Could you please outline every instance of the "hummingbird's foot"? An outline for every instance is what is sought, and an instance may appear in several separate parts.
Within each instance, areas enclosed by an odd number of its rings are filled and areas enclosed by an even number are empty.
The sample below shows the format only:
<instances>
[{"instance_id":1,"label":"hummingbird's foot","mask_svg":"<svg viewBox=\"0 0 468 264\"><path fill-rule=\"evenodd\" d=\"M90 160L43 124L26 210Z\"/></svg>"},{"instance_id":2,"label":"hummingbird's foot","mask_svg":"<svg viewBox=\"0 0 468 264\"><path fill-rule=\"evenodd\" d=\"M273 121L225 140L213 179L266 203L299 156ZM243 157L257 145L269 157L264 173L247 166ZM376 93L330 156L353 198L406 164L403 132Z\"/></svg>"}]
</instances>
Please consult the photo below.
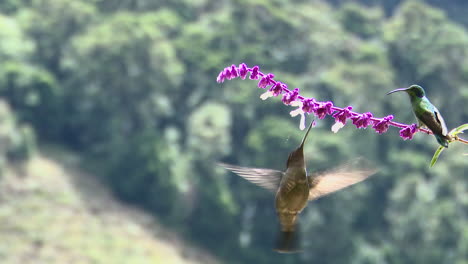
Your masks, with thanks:
<instances>
[{"instance_id":1,"label":"hummingbird's foot","mask_svg":"<svg viewBox=\"0 0 468 264\"><path fill-rule=\"evenodd\" d=\"M430 135L431 133L432 135L431 131L428 127L423 124L419 123L417 127L418 130L425 133Z\"/></svg>"}]
</instances>

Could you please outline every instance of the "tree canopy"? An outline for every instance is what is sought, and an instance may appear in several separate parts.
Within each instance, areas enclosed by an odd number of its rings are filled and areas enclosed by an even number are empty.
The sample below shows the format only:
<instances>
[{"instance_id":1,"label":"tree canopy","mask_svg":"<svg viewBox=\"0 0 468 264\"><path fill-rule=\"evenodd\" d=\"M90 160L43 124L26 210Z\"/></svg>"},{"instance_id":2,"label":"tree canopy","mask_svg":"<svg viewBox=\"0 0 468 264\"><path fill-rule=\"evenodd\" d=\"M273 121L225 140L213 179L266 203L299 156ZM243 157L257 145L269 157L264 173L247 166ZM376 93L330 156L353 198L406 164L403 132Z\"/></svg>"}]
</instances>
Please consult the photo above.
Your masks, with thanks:
<instances>
[{"instance_id":1,"label":"tree canopy","mask_svg":"<svg viewBox=\"0 0 468 264\"><path fill-rule=\"evenodd\" d=\"M331 132L332 119L321 120L313 130L305 147L308 168L313 171L324 170L361 155L378 165L380 172L367 181L310 204L301 217L303 254L283 256L272 252L271 247L279 228L273 206L273 195L215 166L217 160L246 166L284 169L288 153L296 147L302 136L297 120L289 115L290 109L279 100L259 100L260 93L253 82L235 80L218 85L215 76L227 65L245 63L262 66L291 88L299 87L304 94L344 106L351 105L359 112L371 111L381 115L393 114L399 122L415 123L409 102L403 95L385 96L385 92L416 83L424 86L429 97L442 113L450 130L468 119L468 53L467 6L462 0L443 4L439 1L327 1L237 0L233 1L95 0L9 0L0 2L0 112L1 140L10 128L21 132L6 135L12 140L6 152L25 157L34 149L35 135L41 144L59 144L80 152L119 198L143 208L188 239L200 244L228 263L374 263L465 263L468 258L468 213L465 145L452 144L432 169L428 165L437 143L432 136L418 134L412 141L401 141L395 128L382 135L346 126L336 134Z\"/></svg>"}]
</instances>

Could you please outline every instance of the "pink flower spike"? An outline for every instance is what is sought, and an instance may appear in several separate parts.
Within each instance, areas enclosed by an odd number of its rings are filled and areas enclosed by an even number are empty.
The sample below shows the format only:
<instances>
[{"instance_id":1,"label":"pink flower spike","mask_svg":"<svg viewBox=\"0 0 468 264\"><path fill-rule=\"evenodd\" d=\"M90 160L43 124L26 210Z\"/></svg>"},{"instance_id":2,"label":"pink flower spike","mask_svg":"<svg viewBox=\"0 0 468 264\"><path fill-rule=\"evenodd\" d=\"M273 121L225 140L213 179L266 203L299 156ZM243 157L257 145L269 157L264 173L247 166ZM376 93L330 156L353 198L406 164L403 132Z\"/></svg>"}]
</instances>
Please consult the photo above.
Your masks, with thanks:
<instances>
[{"instance_id":1,"label":"pink flower spike","mask_svg":"<svg viewBox=\"0 0 468 264\"><path fill-rule=\"evenodd\" d=\"M353 124L358 128L366 128L370 125L379 134L386 133L391 125L400 128L400 136L405 140L413 138L414 134L418 131L429 133L431 131L424 129L418 129L416 124L408 125L391 121L395 118L391 115L381 118L373 117L373 114L369 112L365 113L357 113L352 111L353 107L349 106L343 108L337 107L330 101L325 102L316 100L315 98L307 98L299 94L299 87L289 91L287 85L274 79L274 74L270 73L266 74L260 70L259 66L249 67L245 63L241 63L237 66L231 65L223 69L218 75L216 79L217 83L222 83L226 80L230 80L239 77L244 80L249 75L250 80L257 80L257 86L265 90L259 97L264 100L282 95L282 102L286 105L296 108L290 112L291 116L301 115L300 128L304 129L306 114L313 113L317 120L324 119L327 115L331 115L335 119L335 123L332 125L331 130L336 133L345 126L348 119L351 119Z\"/></svg>"}]
</instances>

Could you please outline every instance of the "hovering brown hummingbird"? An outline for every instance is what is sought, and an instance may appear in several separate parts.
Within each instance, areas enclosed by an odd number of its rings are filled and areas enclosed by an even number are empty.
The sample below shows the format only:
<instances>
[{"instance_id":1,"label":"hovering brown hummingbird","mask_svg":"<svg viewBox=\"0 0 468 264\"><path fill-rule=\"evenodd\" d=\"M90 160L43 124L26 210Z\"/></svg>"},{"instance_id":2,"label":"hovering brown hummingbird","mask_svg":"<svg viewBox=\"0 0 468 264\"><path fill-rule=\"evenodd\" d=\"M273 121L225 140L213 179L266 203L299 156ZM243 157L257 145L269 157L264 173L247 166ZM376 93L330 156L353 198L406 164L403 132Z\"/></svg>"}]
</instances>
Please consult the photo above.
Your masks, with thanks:
<instances>
[{"instance_id":1,"label":"hovering brown hummingbird","mask_svg":"<svg viewBox=\"0 0 468 264\"><path fill-rule=\"evenodd\" d=\"M281 253L292 253L300 251L299 240L297 233L297 216L307 205L308 201L314 200L364 180L376 172L375 169L361 167L357 167L351 163L323 172L310 175L307 174L303 150L305 141L314 122L312 122L303 138L301 143L298 148L290 153L287 162L287 168L285 172L271 169L255 168L242 167L223 163L218 164L259 186L274 192L276 192L275 206L281 227L281 232L275 250ZM364 160L357 158L354 163L359 163Z\"/></svg>"}]
</instances>

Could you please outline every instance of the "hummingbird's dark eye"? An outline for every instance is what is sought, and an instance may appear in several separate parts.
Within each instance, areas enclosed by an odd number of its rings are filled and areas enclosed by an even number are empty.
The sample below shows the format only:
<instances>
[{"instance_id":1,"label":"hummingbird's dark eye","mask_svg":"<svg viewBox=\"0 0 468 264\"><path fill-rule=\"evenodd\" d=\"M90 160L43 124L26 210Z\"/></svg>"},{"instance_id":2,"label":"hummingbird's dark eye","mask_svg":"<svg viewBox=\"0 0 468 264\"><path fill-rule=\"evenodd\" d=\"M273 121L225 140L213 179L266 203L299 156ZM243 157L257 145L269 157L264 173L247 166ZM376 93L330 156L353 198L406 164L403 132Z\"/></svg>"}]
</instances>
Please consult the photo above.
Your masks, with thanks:
<instances>
[{"instance_id":1,"label":"hummingbird's dark eye","mask_svg":"<svg viewBox=\"0 0 468 264\"><path fill-rule=\"evenodd\" d=\"M415 93L416 95L417 96L421 98L424 97L424 92L420 89L416 89Z\"/></svg>"},{"instance_id":2,"label":"hummingbird's dark eye","mask_svg":"<svg viewBox=\"0 0 468 264\"><path fill-rule=\"evenodd\" d=\"M410 89L411 93L412 93L416 96L421 98L425 96L425 93L422 87L415 85L413 86L411 86Z\"/></svg>"}]
</instances>

